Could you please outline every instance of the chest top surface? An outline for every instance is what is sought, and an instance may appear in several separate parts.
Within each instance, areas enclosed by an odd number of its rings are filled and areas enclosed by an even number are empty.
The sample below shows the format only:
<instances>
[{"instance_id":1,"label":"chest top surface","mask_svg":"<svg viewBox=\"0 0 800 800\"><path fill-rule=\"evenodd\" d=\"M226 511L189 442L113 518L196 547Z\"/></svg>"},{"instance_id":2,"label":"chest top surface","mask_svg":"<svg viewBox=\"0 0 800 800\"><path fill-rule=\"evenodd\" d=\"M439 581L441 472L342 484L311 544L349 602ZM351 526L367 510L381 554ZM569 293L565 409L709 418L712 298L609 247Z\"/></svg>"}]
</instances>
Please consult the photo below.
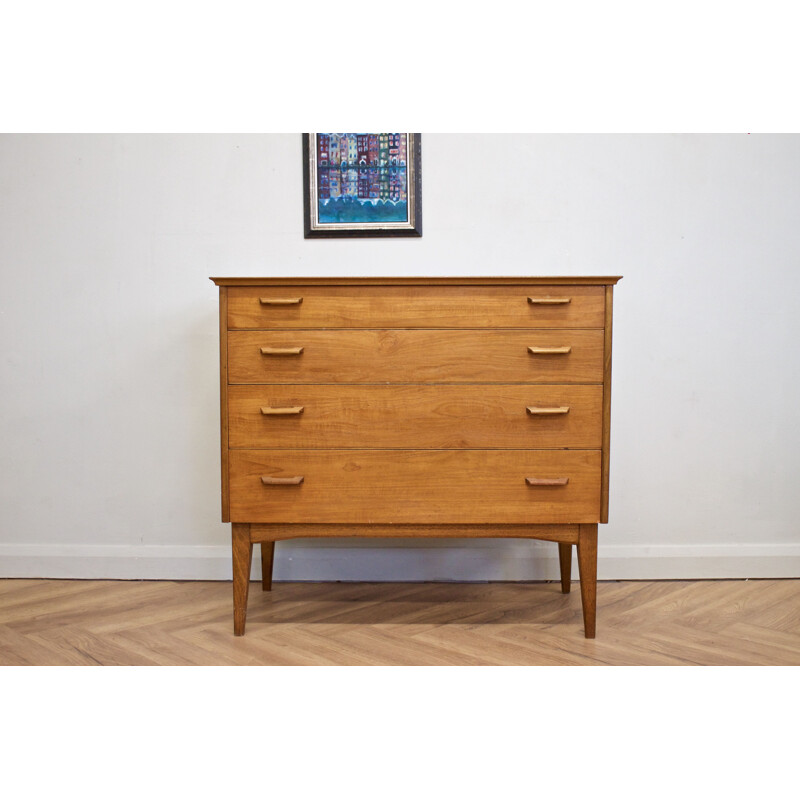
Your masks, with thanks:
<instances>
[{"instance_id":1,"label":"chest top surface","mask_svg":"<svg viewBox=\"0 0 800 800\"><path fill-rule=\"evenodd\" d=\"M345 286L398 285L615 285L622 276L558 276L554 277L532 276L473 276L451 277L435 276L429 277L420 276L416 277L210 277L217 286L271 285Z\"/></svg>"}]
</instances>

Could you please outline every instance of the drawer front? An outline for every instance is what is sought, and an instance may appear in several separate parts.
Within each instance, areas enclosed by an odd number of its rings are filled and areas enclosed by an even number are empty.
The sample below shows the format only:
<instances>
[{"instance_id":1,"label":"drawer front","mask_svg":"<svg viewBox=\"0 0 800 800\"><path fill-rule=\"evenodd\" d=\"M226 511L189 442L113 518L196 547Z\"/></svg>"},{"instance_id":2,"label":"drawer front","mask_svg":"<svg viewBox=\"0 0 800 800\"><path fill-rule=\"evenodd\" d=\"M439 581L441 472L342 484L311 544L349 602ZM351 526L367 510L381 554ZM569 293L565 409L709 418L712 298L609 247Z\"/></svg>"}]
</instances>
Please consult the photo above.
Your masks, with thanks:
<instances>
[{"instance_id":1,"label":"drawer front","mask_svg":"<svg viewBox=\"0 0 800 800\"><path fill-rule=\"evenodd\" d=\"M600 509L600 451L552 451L448 450L231 450L230 455L230 503L231 521L275 523L434 524L588 523L598 521Z\"/></svg>"},{"instance_id":2,"label":"drawer front","mask_svg":"<svg viewBox=\"0 0 800 800\"><path fill-rule=\"evenodd\" d=\"M602 386L496 385L290 385L277 386L231 386L228 393L229 441L230 448L511 448L556 448L599 449L601 445Z\"/></svg>"},{"instance_id":3,"label":"drawer front","mask_svg":"<svg viewBox=\"0 0 800 800\"><path fill-rule=\"evenodd\" d=\"M439 383L456 382L507 383L601 383L603 379L603 330L500 330L359 330L231 331L228 335L228 374L230 383L402 383L422 382Z\"/></svg>"},{"instance_id":4,"label":"drawer front","mask_svg":"<svg viewBox=\"0 0 800 800\"><path fill-rule=\"evenodd\" d=\"M233 329L330 328L505 328L600 328L604 326L604 287L600 286L434 286L316 287L291 286L279 287L231 287L228 291L228 328Z\"/></svg>"}]
</instances>

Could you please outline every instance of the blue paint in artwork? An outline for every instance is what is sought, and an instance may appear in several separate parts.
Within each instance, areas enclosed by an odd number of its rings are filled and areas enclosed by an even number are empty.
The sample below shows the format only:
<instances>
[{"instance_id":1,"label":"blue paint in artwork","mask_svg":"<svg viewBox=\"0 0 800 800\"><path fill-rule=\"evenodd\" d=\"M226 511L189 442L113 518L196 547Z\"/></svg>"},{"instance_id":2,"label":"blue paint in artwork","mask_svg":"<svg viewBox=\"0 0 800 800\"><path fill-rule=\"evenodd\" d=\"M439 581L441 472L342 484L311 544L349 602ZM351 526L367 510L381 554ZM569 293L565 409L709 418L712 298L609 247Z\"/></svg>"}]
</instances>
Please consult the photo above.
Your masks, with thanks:
<instances>
[{"instance_id":1,"label":"blue paint in artwork","mask_svg":"<svg viewBox=\"0 0 800 800\"><path fill-rule=\"evenodd\" d=\"M372 223L405 222L408 218L407 201L394 202L390 201L364 202L352 197L340 197L333 199L319 201L319 222L324 224L329 223Z\"/></svg>"},{"instance_id":2,"label":"blue paint in artwork","mask_svg":"<svg viewBox=\"0 0 800 800\"><path fill-rule=\"evenodd\" d=\"M363 223L408 223L409 188L408 183L408 135L403 133L317 133L316 137L317 205L317 220L322 224L357 225Z\"/></svg>"}]
</instances>

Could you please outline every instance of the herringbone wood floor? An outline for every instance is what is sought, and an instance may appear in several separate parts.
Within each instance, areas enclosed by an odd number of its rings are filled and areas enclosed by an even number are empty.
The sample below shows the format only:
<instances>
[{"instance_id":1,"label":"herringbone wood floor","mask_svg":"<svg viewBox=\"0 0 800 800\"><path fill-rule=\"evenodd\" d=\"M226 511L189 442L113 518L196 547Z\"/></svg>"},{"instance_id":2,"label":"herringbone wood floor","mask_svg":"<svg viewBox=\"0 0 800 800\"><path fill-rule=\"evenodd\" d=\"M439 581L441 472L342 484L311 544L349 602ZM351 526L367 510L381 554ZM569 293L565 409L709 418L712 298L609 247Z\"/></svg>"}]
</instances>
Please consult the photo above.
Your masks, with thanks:
<instances>
[{"instance_id":1,"label":"herringbone wood floor","mask_svg":"<svg viewBox=\"0 0 800 800\"><path fill-rule=\"evenodd\" d=\"M276 583L271 593L262 593L259 582L251 584L246 636L232 636L232 594L229 582L117 581L0 579L0 665L571 665L800 665L800 580L599 582L597 639L584 639L578 585L564 596L558 583L430 584Z\"/></svg>"}]
</instances>

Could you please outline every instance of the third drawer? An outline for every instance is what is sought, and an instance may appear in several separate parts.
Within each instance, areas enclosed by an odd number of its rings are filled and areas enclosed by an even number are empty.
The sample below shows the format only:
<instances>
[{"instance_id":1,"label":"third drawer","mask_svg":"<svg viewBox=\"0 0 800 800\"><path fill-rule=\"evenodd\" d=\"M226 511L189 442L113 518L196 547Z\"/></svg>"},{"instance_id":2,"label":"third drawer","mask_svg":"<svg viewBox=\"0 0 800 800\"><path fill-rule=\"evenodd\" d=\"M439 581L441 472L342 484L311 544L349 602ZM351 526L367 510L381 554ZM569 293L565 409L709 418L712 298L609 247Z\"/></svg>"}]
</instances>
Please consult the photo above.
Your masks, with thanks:
<instances>
[{"instance_id":1,"label":"third drawer","mask_svg":"<svg viewBox=\"0 0 800 800\"><path fill-rule=\"evenodd\" d=\"M229 444L231 448L561 448L591 449L601 447L602 385L388 385L293 385L230 386L228 394Z\"/></svg>"}]
</instances>

